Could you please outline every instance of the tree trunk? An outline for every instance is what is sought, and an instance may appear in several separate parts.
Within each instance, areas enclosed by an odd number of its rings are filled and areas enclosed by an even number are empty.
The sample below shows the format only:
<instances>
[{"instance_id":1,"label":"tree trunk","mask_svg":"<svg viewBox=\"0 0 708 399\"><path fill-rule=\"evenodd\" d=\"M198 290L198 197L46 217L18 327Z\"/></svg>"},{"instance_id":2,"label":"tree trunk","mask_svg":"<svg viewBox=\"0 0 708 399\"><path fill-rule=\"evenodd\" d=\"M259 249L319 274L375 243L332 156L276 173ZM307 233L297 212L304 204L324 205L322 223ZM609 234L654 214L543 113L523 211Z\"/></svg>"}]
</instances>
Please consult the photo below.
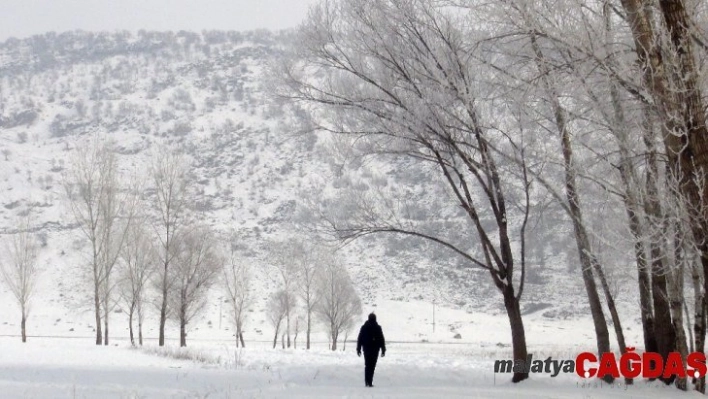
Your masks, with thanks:
<instances>
[{"instance_id":1,"label":"tree trunk","mask_svg":"<svg viewBox=\"0 0 708 399\"><path fill-rule=\"evenodd\" d=\"M572 221L582 270L582 275L586 290L595 329L598 351L600 356L605 352L610 352L609 334L593 274L594 257L583 221L579 195L577 190L576 175L570 132L567 125L567 115L559 100L557 92L549 80L550 72L536 38L532 33L531 38L531 44L536 57L537 66L543 77L543 81L561 141L561 146L564 162L566 196L568 203L568 207ZM609 383L615 379L607 373L603 379Z\"/></svg>"},{"instance_id":2,"label":"tree trunk","mask_svg":"<svg viewBox=\"0 0 708 399\"><path fill-rule=\"evenodd\" d=\"M640 205L640 195L637 190L639 181L630 151L631 146L622 100L620 96L618 84L615 79L611 79L610 88L610 95L613 106L614 116L612 132L617 139L620 156L619 170L621 179L625 190L624 199L625 209L628 216L630 231L634 240L634 253L637 265L641 319L642 323L644 346L647 351L656 346L653 334L653 310L651 300L650 280L647 265L647 256L641 220L639 215ZM612 13L609 0L604 2L603 9L607 38L607 42L613 42L612 31ZM651 129L648 111L645 106L645 121L647 129ZM608 298L608 306L615 320L614 299L611 306ZM615 55L611 55L609 61L612 65L616 67ZM626 346L621 342L620 350L623 354ZM600 276L605 290L604 272Z\"/></svg>"},{"instance_id":3,"label":"tree trunk","mask_svg":"<svg viewBox=\"0 0 708 399\"><path fill-rule=\"evenodd\" d=\"M581 272L584 283L594 325L599 357L603 353L611 351L610 347L609 334L605 318L593 273L593 258L592 251L583 220L578 196L576 188L576 175L569 133L565 127L565 121L559 106L555 114L561 131L561 138L565 163L565 177L566 195L571 215L581 266ZM614 381L613 377L607 374L604 379L608 383Z\"/></svg>"},{"instance_id":4,"label":"tree trunk","mask_svg":"<svg viewBox=\"0 0 708 399\"><path fill-rule=\"evenodd\" d=\"M237 321L236 326L235 338L236 342L236 348L240 348L239 347L240 341L239 343L240 332L241 330L239 325Z\"/></svg>"},{"instance_id":5,"label":"tree trunk","mask_svg":"<svg viewBox=\"0 0 708 399\"><path fill-rule=\"evenodd\" d=\"M525 331L520 309L520 301L515 296L512 286L508 286L502 293L504 298L504 303L510 323L512 339L513 361L520 360L526 361L528 355L525 336ZM512 378L513 383L519 382L528 378L530 374L523 372L515 372Z\"/></svg>"},{"instance_id":6,"label":"tree trunk","mask_svg":"<svg viewBox=\"0 0 708 399\"><path fill-rule=\"evenodd\" d=\"M657 345L657 352L666 360L669 353L675 349L676 335L672 321L666 277L669 270L666 251L667 243L663 234L666 229L666 218L660 202L658 186L658 164L657 153L652 136L653 129L645 129L643 138L647 151L647 167L646 188L647 194L645 204L645 211L647 216L650 233L649 237L650 241L652 299L654 311L654 335ZM659 378L667 384L673 382L674 376L667 379Z\"/></svg>"},{"instance_id":7,"label":"tree trunk","mask_svg":"<svg viewBox=\"0 0 708 399\"><path fill-rule=\"evenodd\" d=\"M275 349L277 344L277 340L278 336L280 323L277 323L279 324L275 327L275 331L273 343L273 349Z\"/></svg>"},{"instance_id":8,"label":"tree trunk","mask_svg":"<svg viewBox=\"0 0 708 399\"><path fill-rule=\"evenodd\" d=\"M186 347L186 323L187 325L186 316L186 305L183 298L182 306L181 304L180 311L180 347Z\"/></svg>"},{"instance_id":9,"label":"tree trunk","mask_svg":"<svg viewBox=\"0 0 708 399\"><path fill-rule=\"evenodd\" d=\"M311 311L308 307L307 318L307 322L306 341L306 349L309 350L311 342L310 338L311 330Z\"/></svg>"},{"instance_id":10,"label":"tree trunk","mask_svg":"<svg viewBox=\"0 0 708 399\"><path fill-rule=\"evenodd\" d=\"M620 353L626 353L626 344L621 323L612 294L611 293L606 277L602 268L597 259L592 257L593 269L596 272L601 284L611 316L618 343ZM628 385L633 384L633 380L630 378L625 378L625 383Z\"/></svg>"},{"instance_id":11,"label":"tree trunk","mask_svg":"<svg viewBox=\"0 0 708 399\"><path fill-rule=\"evenodd\" d=\"M103 338L102 334L101 321L101 315L100 298L98 290L98 284L94 288L94 302L95 310L96 332L96 345L102 345Z\"/></svg>"},{"instance_id":12,"label":"tree trunk","mask_svg":"<svg viewBox=\"0 0 708 399\"><path fill-rule=\"evenodd\" d=\"M137 306L138 322L138 341L140 346L144 345L143 344L143 339L142 326L143 320L142 307L140 302L139 301Z\"/></svg>"},{"instance_id":13,"label":"tree trunk","mask_svg":"<svg viewBox=\"0 0 708 399\"><path fill-rule=\"evenodd\" d=\"M245 345L243 336L242 332L239 332L238 335L239 338L241 343L241 347L244 348L245 348Z\"/></svg>"},{"instance_id":14,"label":"tree trunk","mask_svg":"<svg viewBox=\"0 0 708 399\"><path fill-rule=\"evenodd\" d=\"M162 284L162 301L160 310L159 333L159 337L158 344L160 347L164 346L165 340L165 329L167 310L167 277L168 264L166 261L163 266L163 272L164 272ZM169 256L166 253L165 256Z\"/></svg>"},{"instance_id":15,"label":"tree trunk","mask_svg":"<svg viewBox=\"0 0 708 399\"><path fill-rule=\"evenodd\" d=\"M683 287L684 269L683 251L681 242L683 237L678 223L674 223L675 227L674 232L674 256L675 264L669 275L669 300L673 323L673 329L675 332L675 347L681 355L684 368L686 367L686 361L688 354L688 349L684 327L683 318L684 291ZM676 385L680 390L687 390L687 382L686 378L677 378Z\"/></svg>"},{"instance_id":16,"label":"tree trunk","mask_svg":"<svg viewBox=\"0 0 708 399\"><path fill-rule=\"evenodd\" d=\"M331 349L332 351L336 351L337 347L337 339L338 339L336 331L333 330L332 333L332 345Z\"/></svg>"},{"instance_id":17,"label":"tree trunk","mask_svg":"<svg viewBox=\"0 0 708 399\"><path fill-rule=\"evenodd\" d=\"M644 345L644 350L648 352L654 352L657 350L653 324L653 308L651 298L651 286L650 275L648 269L643 235L641 231L641 222L636 212L630 210L630 206L627 206L627 211L629 218L629 226L634 238L634 249L637 266L640 306Z\"/></svg>"},{"instance_id":18,"label":"tree trunk","mask_svg":"<svg viewBox=\"0 0 708 399\"><path fill-rule=\"evenodd\" d=\"M668 301L668 296L664 262L662 251L659 243L652 243L652 284L653 302L655 313L654 333L657 343L658 352L664 359L668 359L668 354L674 350L676 338L671 316L671 308ZM659 378L666 383L669 384L675 379L672 377L668 379Z\"/></svg>"},{"instance_id":19,"label":"tree trunk","mask_svg":"<svg viewBox=\"0 0 708 399\"><path fill-rule=\"evenodd\" d=\"M109 345L109 325L108 318L109 314L108 303L108 298L105 298L106 301L104 309L104 320L103 318L104 326L104 345L107 346Z\"/></svg>"},{"instance_id":20,"label":"tree trunk","mask_svg":"<svg viewBox=\"0 0 708 399\"><path fill-rule=\"evenodd\" d=\"M282 349L285 349L285 337L287 334L287 332L284 332L281 337L281 341Z\"/></svg>"},{"instance_id":21,"label":"tree trunk","mask_svg":"<svg viewBox=\"0 0 708 399\"><path fill-rule=\"evenodd\" d=\"M23 308L22 312L21 325L21 330L22 342L25 343L27 342L26 327L26 319L27 319L25 310Z\"/></svg>"},{"instance_id":22,"label":"tree trunk","mask_svg":"<svg viewBox=\"0 0 708 399\"><path fill-rule=\"evenodd\" d=\"M135 306L134 304L131 304L129 311L129 333L130 341L132 346L135 346L134 336L133 325L133 317Z\"/></svg>"},{"instance_id":23,"label":"tree trunk","mask_svg":"<svg viewBox=\"0 0 708 399\"><path fill-rule=\"evenodd\" d=\"M290 312L288 309L287 316L287 321L286 319L287 324L286 328L287 342L287 347L289 348L291 347L290 322Z\"/></svg>"}]
</instances>

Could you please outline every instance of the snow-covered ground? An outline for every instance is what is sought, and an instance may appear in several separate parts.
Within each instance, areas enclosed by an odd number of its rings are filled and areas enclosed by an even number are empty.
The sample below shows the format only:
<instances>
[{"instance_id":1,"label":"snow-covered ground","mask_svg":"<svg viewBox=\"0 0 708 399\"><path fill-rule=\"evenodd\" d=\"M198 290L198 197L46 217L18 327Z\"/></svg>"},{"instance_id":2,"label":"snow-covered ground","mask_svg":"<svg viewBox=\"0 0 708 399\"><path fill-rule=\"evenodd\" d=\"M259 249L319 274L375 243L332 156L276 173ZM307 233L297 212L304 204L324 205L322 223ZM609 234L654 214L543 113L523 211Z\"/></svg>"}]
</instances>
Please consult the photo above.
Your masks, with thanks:
<instances>
[{"instance_id":1,"label":"snow-covered ground","mask_svg":"<svg viewBox=\"0 0 708 399\"><path fill-rule=\"evenodd\" d=\"M344 351L330 352L320 330L315 334L312 351L303 351L304 336L299 334L296 349L272 349L272 337L268 328L261 337L253 333L246 337L247 348L236 350L226 324L190 331L187 349L180 350L172 338L163 350L156 346L154 331L147 331L144 349L130 348L119 317L113 318L114 336L109 347L95 347L92 337L81 330L62 338L32 337L23 345L18 337L0 336L0 398L335 398L509 398L513 397L560 398L629 397L661 398L680 394L674 387L665 387L662 383L640 381L629 387L620 382L608 385L570 375L532 374L531 379L518 384L511 384L509 374L494 374L493 369L494 360L511 358L509 331L505 315L471 314L460 310L440 307L436 308L436 331L432 331L432 308L429 303L382 301L375 307L388 341L387 357L379 359L373 389L365 388L363 382L363 359L356 357L354 343L348 342ZM536 313L525 316L529 350L536 358L573 359L577 353L594 349L590 319L549 320ZM639 326L629 325L627 340L633 344L638 342ZM57 332L59 326L46 325L44 331ZM173 328L167 331L170 339L177 335ZM3 333L14 333L7 325L2 328ZM453 338L452 331L460 334L461 338ZM694 392L680 395L693 398Z\"/></svg>"},{"instance_id":2,"label":"snow-covered ground","mask_svg":"<svg viewBox=\"0 0 708 399\"><path fill-rule=\"evenodd\" d=\"M608 385L580 380L576 375L563 375L553 378L547 375L537 375L522 383L512 385L508 375L493 374L493 352L481 350L474 344L390 344L387 356L379 360L373 388L365 388L363 382L363 360L355 355L353 346L349 345L346 351L331 352L323 349L303 350L273 350L265 343L252 344L249 348L238 350L225 343L197 343L186 351L201 361L181 360L160 356L152 344L142 350L130 348L126 341L120 340L108 347L95 347L89 339L35 338L23 346L16 337L1 337L0 342L0 391L3 398L332 398L509 398L514 397L559 398L628 397L662 398L679 394L675 388L641 381L629 387L621 383Z\"/></svg>"}]
</instances>

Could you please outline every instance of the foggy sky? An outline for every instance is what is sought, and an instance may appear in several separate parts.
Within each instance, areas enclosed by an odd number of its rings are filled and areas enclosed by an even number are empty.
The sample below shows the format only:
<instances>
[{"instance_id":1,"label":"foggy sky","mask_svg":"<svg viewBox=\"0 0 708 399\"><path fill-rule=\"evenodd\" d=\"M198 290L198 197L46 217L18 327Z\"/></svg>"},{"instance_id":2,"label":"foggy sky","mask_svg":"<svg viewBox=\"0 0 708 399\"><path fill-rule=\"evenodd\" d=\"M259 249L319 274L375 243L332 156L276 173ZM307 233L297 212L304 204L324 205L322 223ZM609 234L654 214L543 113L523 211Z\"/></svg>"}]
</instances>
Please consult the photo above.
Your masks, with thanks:
<instances>
[{"instance_id":1,"label":"foggy sky","mask_svg":"<svg viewBox=\"0 0 708 399\"><path fill-rule=\"evenodd\" d=\"M236 30L248 30L260 28L275 29L297 26L307 13L307 6L317 0L1 0L0 41L12 37L23 38L36 34L54 31L59 32L78 29L89 31L138 30L184 30L199 31L203 29Z\"/></svg>"}]
</instances>

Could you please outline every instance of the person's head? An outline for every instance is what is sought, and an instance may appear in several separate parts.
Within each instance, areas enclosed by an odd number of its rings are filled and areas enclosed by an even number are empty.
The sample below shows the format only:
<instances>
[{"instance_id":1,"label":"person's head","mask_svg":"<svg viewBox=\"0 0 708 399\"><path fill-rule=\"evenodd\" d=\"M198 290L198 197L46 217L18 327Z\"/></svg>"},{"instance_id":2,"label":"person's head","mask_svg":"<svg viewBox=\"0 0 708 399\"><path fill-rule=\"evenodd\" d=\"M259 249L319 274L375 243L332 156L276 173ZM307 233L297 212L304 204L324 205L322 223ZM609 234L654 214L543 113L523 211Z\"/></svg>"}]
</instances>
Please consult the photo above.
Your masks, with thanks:
<instances>
[{"instance_id":1,"label":"person's head","mask_svg":"<svg viewBox=\"0 0 708 399\"><path fill-rule=\"evenodd\" d=\"M368 317L368 321L372 322L376 322L376 316L373 312L371 313L370 313Z\"/></svg>"}]
</instances>

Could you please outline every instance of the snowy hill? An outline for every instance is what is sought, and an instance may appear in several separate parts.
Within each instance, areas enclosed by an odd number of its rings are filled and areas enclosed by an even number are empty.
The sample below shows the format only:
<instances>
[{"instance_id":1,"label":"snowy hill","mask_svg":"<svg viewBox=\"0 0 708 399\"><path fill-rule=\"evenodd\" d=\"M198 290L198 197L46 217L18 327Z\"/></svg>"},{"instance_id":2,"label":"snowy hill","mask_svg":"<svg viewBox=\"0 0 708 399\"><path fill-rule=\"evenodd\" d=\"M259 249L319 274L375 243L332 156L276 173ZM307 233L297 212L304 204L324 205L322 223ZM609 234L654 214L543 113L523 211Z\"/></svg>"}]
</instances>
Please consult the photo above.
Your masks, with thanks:
<instances>
[{"instance_id":1,"label":"snowy hill","mask_svg":"<svg viewBox=\"0 0 708 399\"><path fill-rule=\"evenodd\" d=\"M303 199L312 200L322 188L333 191L365 182L409 191L421 208L411 210L423 214L435 208L438 226L452 234L460 228L456 211L423 172L408 165L371 165L346 169L330 151L325 134L294 134L310 123L305 111L268 96L265 68L288 42L289 33L251 32L158 33L141 31L137 34L72 32L37 36L24 40L11 39L0 44L0 195L0 233L13 233L15 218L33 206L43 246L39 260L45 269L30 319L29 334L90 337L93 330L88 287L80 253L83 245L66 207L61 178L75 148L95 134L111 137L119 144L122 165L129 170L144 170L155 148L168 144L186 149L191 158L194 183L193 210L221 232L237 229L258 276L254 288L258 302L245 330L247 338L268 340L271 333L264 316L265 299L274 287L268 276L268 241L303 234L295 228L303 217ZM510 343L501 298L485 273L464 268L453 254L429 244L391 235L362 239L340 250L368 312L371 308L390 315L388 325L396 340L450 340L459 332L464 340L479 340L491 319L504 332L486 341L489 345ZM547 322L557 328L568 318L588 318L569 224L552 208L530 232L529 274L523 310L532 316L527 323L530 332ZM190 336L228 340L231 334L222 294L216 289L204 317L191 325ZM636 284L619 272L614 272L619 301L631 310ZM15 309L7 305L0 313L0 334L17 334L19 321ZM125 336L124 315L117 313L112 321L114 335ZM148 318L146 335L157 335L154 311ZM432 303L443 309L432 333ZM10 293L0 285L0 302L11 303ZM605 254L619 266L626 258Z\"/></svg>"}]
</instances>

